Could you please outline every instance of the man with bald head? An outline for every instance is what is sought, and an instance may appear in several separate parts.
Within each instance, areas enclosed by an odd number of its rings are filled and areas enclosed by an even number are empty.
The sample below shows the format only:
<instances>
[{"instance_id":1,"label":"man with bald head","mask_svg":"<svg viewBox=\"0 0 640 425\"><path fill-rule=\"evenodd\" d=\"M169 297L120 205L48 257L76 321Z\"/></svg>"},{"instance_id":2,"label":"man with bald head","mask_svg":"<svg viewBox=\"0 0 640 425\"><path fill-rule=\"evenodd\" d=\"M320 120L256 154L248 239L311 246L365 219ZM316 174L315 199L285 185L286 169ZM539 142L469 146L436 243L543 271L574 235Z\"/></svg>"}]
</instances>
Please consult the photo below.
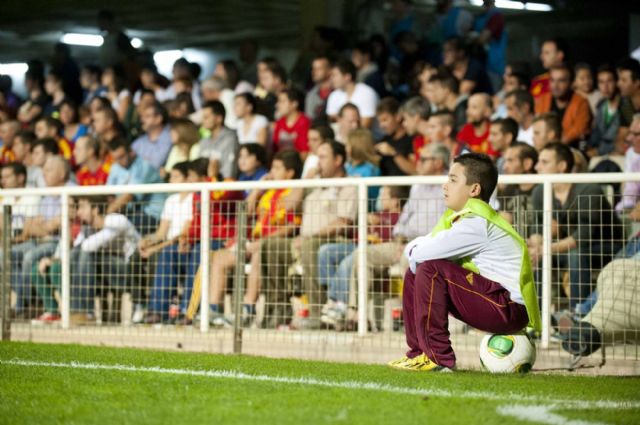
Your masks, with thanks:
<instances>
[{"instance_id":1,"label":"man with bald head","mask_svg":"<svg viewBox=\"0 0 640 425\"><path fill-rule=\"evenodd\" d=\"M457 140L462 143L467 145L471 150L475 152L488 154L494 159L498 157L499 153L493 149L489 140L490 124L489 120L492 114L492 99L487 93L478 93L470 96L467 107L467 122L462 128L457 136Z\"/></svg>"}]
</instances>

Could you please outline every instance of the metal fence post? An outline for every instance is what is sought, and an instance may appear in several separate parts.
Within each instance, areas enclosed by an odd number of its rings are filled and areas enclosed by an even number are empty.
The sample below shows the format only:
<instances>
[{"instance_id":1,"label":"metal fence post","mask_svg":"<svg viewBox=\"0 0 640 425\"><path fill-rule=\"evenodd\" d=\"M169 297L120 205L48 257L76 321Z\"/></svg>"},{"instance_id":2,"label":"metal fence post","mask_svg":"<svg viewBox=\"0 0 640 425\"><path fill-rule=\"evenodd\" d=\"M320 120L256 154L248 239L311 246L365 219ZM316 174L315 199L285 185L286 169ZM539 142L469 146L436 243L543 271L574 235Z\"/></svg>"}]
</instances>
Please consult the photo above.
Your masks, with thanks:
<instances>
[{"instance_id":1,"label":"metal fence post","mask_svg":"<svg viewBox=\"0 0 640 425\"><path fill-rule=\"evenodd\" d=\"M541 342L542 348L546 349L549 345L550 329L551 289L552 269L552 254L551 250L552 238L552 231L551 227L552 221L552 207L553 187L551 182L545 182L543 185L543 241L542 267L542 329Z\"/></svg>"},{"instance_id":2,"label":"metal fence post","mask_svg":"<svg viewBox=\"0 0 640 425\"><path fill-rule=\"evenodd\" d=\"M242 307L241 302L244 291L245 264L246 222L247 207L245 202L238 202L236 210L236 255L235 264L233 301L234 319L234 329L233 352L240 355L242 351L242 322L241 311Z\"/></svg>"},{"instance_id":3,"label":"metal fence post","mask_svg":"<svg viewBox=\"0 0 640 425\"><path fill-rule=\"evenodd\" d=\"M11 248L11 231L12 209L10 205L6 205L3 209L2 247L3 251L2 278L2 285L1 290L2 296L1 300L2 306L2 341L10 341L11 332L10 297Z\"/></svg>"},{"instance_id":4,"label":"metal fence post","mask_svg":"<svg viewBox=\"0 0 640 425\"><path fill-rule=\"evenodd\" d=\"M61 249L61 313L62 329L68 329L70 325L70 237L69 202L70 197L68 193L63 193L61 196L61 235L60 239Z\"/></svg>"},{"instance_id":5,"label":"metal fence post","mask_svg":"<svg viewBox=\"0 0 640 425\"><path fill-rule=\"evenodd\" d=\"M211 205L210 190L206 189L201 191L201 214L200 245L201 289L200 324L200 329L203 333L208 331L209 325L209 297L210 263L209 259L210 243L210 215Z\"/></svg>"},{"instance_id":6,"label":"metal fence post","mask_svg":"<svg viewBox=\"0 0 640 425\"><path fill-rule=\"evenodd\" d=\"M362 336L367 334L367 314L368 310L367 306L368 296L367 239L367 217L368 207L367 203L368 195L368 186L363 182L358 185L358 254L357 258L358 264L358 286L358 335Z\"/></svg>"}]
</instances>

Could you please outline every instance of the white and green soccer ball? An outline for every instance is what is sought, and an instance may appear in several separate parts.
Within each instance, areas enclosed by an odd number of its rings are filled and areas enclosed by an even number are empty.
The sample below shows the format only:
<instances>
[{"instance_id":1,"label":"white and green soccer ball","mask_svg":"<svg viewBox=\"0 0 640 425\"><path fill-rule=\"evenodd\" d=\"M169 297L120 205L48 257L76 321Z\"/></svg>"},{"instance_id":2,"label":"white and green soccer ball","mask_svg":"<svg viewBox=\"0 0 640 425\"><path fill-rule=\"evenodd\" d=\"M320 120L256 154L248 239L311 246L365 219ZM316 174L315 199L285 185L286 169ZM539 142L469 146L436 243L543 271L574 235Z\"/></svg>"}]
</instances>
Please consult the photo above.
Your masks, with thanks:
<instances>
[{"instance_id":1,"label":"white and green soccer ball","mask_svg":"<svg viewBox=\"0 0 640 425\"><path fill-rule=\"evenodd\" d=\"M536 353L535 346L528 336L524 334L507 335L489 334L484 337L480 344L480 350L479 354L481 363L484 369L492 373L513 373L517 372L522 373L528 372L532 368L536 358Z\"/></svg>"}]
</instances>

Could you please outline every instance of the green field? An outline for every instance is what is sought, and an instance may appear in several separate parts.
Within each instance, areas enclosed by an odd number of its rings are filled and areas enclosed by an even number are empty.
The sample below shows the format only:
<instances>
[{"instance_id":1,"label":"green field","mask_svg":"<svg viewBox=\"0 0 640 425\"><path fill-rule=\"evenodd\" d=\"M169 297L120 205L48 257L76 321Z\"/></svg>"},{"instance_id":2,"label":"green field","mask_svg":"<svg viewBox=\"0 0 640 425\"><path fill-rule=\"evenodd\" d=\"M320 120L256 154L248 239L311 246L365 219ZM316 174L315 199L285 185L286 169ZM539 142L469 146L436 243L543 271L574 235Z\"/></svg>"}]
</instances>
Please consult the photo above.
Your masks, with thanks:
<instances>
[{"instance_id":1,"label":"green field","mask_svg":"<svg viewBox=\"0 0 640 425\"><path fill-rule=\"evenodd\" d=\"M183 424L188 423L219 424L273 424L360 423L383 424L392 423L451 424L492 424L537 423L578 425L599 424L640 424L640 378L623 378L533 374L504 376L462 371L446 374L395 371L384 366L269 359L259 357L165 352L70 345L48 345L25 343L0 343L0 424L86 423L105 424Z\"/></svg>"}]
</instances>

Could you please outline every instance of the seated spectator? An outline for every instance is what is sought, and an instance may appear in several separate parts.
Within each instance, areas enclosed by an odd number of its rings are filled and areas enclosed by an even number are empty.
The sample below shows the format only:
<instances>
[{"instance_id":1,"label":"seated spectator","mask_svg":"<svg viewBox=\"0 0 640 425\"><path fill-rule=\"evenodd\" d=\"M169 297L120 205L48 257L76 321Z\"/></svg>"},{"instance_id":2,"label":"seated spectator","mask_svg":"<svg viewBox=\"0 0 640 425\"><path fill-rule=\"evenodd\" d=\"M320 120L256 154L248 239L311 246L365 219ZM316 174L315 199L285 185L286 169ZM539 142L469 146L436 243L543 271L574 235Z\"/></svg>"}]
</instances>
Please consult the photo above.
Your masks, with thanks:
<instances>
[{"instance_id":1,"label":"seated spectator","mask_svg":"<svg viewBox=\"0 0 640 425\"><path fill-rule=\"evenodd\" d=\"M621 95L620 112L621 116L620 125L616 145L616 150L619 154L625 151L624 142L632 120L634 115L640 111L640 62L632 58L624 58L617 66L618 82L617 84Z\"/></svg>"},{"instance_id":2,"label":"seated spectator","mask_svg":"<svg viewBox=\"0 0 640 425\"><path fill-rule=\"evenodd\" d=\"M87 134L89 130L87 126L79 122L79 113L77 105L71 100L64 100L59 106L59 111L60 121L63 126L63 138L74 145L79 138Z\"/></svg>"},{"instance_id":3,"label":"seated spectator","mask_svg":"<svg viewBox=\"0 0 640 425\"><path fill-rule=\"evenodd\" d=\"M222 78L228 87L233 90L235 95L246 93L252 93L255 88L250 82L241 79L240 72L237 63L233 60L228 59L217 62L214 71L214 75Z\"/></svg>"},{"instance_id":4,"label":"seated spectator","mask_svg":"<svg viewBox=\"0 0 640 425\"><path fill-rule=\"evenodd\" d=\"M99 278L109 289L123 292L128 290L129 262L136 249L141 236L130 221L122 214L107 212L108 199L104 196L79 196L78 201L77 216L84 225L74 241L72 253L71 312L71 324L80 325L93 322L94 318L92 312ZM45 313L39 320L48 320L46 313L55 314L56 303L53 297L53 289L60 289L60 268L53 268L53 258L60 258L59 253L62 248L57 247L58 254L51 258L45 257L32 267L32 275L37 291L45 306ZM129 318L121 318L124 322ZM45 271L50 267L49 274Z\"/></svg>"},{"instance_id":5,"label":"seated spectator","mask_svg":"<svg viewBox=\"0 0 640 425\"><path fill-rule=\"evenodd\" d=\"M202 86L203 101L205 102L218 101L222 103L225 109L226 113L224 122L225 126L233 130L237 129L237 119L234 108L234 102L235 94L233 89L227 86L227 84L224 79L215 75L203 81ZM195 115L195 121L201 122L202 118L201 112L199 111Z\"/></svg>"},{"instance_id":6,"label":"seated spectator","mask_svg":"<svg viewBox=\"0 0 640 425\"><path fill-rule=\"evenodd\" d=\"M574 79L572 85L574 91L588 100L592 116L594 116L596 111L596 107L602 98L602 96L598 89L594 90L594 82L593 73L590 65L581 61L574 66Z\"/></svg>"},{"instance_id":7,"label":"seated spectator","mask_svg":"<svg viewBox=\"0 0 640 425\"><path fill-rule=\"evenodd\" d=\"M355 187L328 187L315 189L304 199L300 235L292 241L287 238L270 238L261 243L263 270L265 274L264 282L267 304L279 310L285 305L286 295L284 284L288 266L294 262L294 257L299 258L303 268L303 292L307 295L309 302L309 316L298 323L292 323L293 327L319 327L320 309L323 299L317 280L317 250L323 244L348 238L357 214L357 195ZM318 149L320 174L321 178L341 178L347 176L344 168L346 153L344 146L337 142L323 142ZM285 315L280 311L273 311L271 315L272 321L271 325L278 325Z\"/></svg>"},{"instance_id":8,"label":"seated spectator","mask_svg":"<svg viewBox=\"0 0 640 425\"><path fill-rule=\"evenodd\" d=\"M199 158L200 150L199 142L200 138L198 127L187 118L173 120L170 125L170 135L172 146L164 165L160 170L160 173L163 178L166 174L166 170L171 170L176 163L191 161Z\"/></svg>"},{"instance_id":9,"label":"seated spectator","mask_svg":"<svg viewBox=\"0 0 640 425\"><path fill-rule=\"evenodd\" d=\"M333 123L331 127L335 135L335 140L344 144L346 143L347 135L353 130L361 127L360 122L361 124L360 114L357 106L351 103L347 103L341 107L339 112L337 122Z\"/></svg>"},{"instance_id":10,"label":"seated spectator","mask_svg":"<svg viewBox=\"0 0 640 425\"><path fill-rule=\"evenodd\" d=\"M430 101L434 104L437 111L449 111L453 114L454 120L454 135L458 132L466 122L466 115L468 95L459 95L459 84L457 79L447 72L439 72L430 78L428 84L431 95Z\"/></svg>"},{"instance_id":11,"label":"seated spectator","mask_svg":"<svg viewBox=\"0 0 640 425\"><path fill-rule=\"evenodd\" d=\"M110 154L113 161L107 181L107 185L126 185L164 183L155 167L137 155L126 140L122 138L116 138L109 144ZM148 194L140 194L127 193L116 196L109 204L107 213L123 212L135 226L141 234L145 235L153 230L161 216L165 195L160 193Z\"/></svg>"},{"instance_id":12,"label":"seated spectator","mask_svg":"<svg viewBox=\"0 0 640 425\"><path fill-rule=\"evenodd\" d=\"M503 168L504 160L503 156L505 152L516 140L518 132L518 125L515 120L508 118L504 118L491 121L489 136L489 141L494 151L498 153L499 156L496 161L496 166L499 174L503 174Z\"/></svg>"},{"instance_id":13,"label":"seated spectator","mask_svg":"<svg viewBox=\"0 0 640 425\"><path fill-rule=\"evenodd\" d=\"M32 187L45 187L46 185L43 175L43 168L48 158L59 154L59 147L55 140L51 138L45 138L43 139L38 139L33 142L31 146L31 165L28 169L28 182L31 182L34 186Z\"/></svg>"},{"instance_id":14,"label":"seated spectator","mask_svg":"<svg viewBox=\"0 0 640 425\"><path fill-rule=\"evenodd\" d=\"M295 214L295 210L287 209L285 201L291 194L291 189L272 189L262 193L258 201L259 190L254 192L248 201L251 205L248 210L256 212L256 219L249 240L246 245L246 257L250 260L251 268L248 278L246 291L244 296L242 316L245 326L250 324L255 316L255 304L259 294L261 277L261 254L260 247L267 239L288 237L294 234L300 224L301 217ZM236 265L235 241L224 249L215 252L211 261L210 300L210 321L215 325L220 325L228 322L223 315L222 301L227 281L227 273L229 269ZM302 168L302 162L298 153L294 150L289 149L278 152L272 162L271 170L266 177L271 180L289 180L299 178Z\"/></svg>"},{"instance_id":15,"label":"seated spectator","mask_svg":"<svg viewBox=\"0 0 640 425\"><path fill-rule=\"evenodd\" d=\"M506 96L510 93L519 90L523 90L529 94L528 90L530 85L529 70L529 66L527 62L515 62L506 65L504 74L502 77L503 80L502 87L493 97L493 105L494 113L491 119L500 118L505 118L508 116L507 107L505 103ZM531 111L533 111L533 107L532 105Z\"/></svg>"},{"instance_id":16,"label":"seated spectator","mask_svg":"<svg viewBox=\"0 0 640 425\"><path fill-rule=\"evenodd\" d=\"M376 114L376 109L379 99L375 91L370 87L363 83L357 83L356 78L356 69L352 62L347 60L340 60L333 65L331 72L331 81L333 89L327 101L327 106L326 113L333 121L337 120L337 116L342 107L348 103L352 103L357 107L361 117L361 125L366 128L371 127L374 118Z\"/></svg>"},{"instance_id":17,"label":"seated spectator","mask_svg":"<svg viewBox=\"0 0 640 425\"><path fill-rule=\"evenodd\" d=\"M254 93L256 97L257 103L256 113L265 116L271 122L275 121L275 112L277 100L277 94L287 88L287 76L284 68L275 58L264 58L258 64L258 85Z\"/></svg>"},{"instance_id":18,"label":"seated spectator","mask_svg":"<svg viewBox=\"0 0 640 425\"><path fill-rule=\"evenodd\" d=\"M38 214L26 220L21 232L14 238L11 253L12 259L16 272L12 274L12 287L16 295L16 302L15 311L18 316L25 314L25 308L29 303L32 291L31 272L34 266L43 257L51 255L55 251L58 241L61 222L60 216L61 210L61 200L59 195L47 195L40 198ZM47 187L74 186L69 180L70 170L69 163L60 156L55 155L47 158L43 168L43 176Z\"/></svg>"},{"instance_id":19,"label":"seated spectator","mask_svg":"<svg viewBox=\"0 0 640 425\"><path fill-rule=\"evenodd\" d=\"M470 152L470 148L453 138L454 120L453 113L446 111L438 111L431 115L427 123L427 135L431 143L441 144L445 146L449 151L452 159L464 153Z\"/></svg>"},{"instance_id":20,"label":"seated spectator","mask_svg":"<svg viewBox=\"0 0 640 425\"><path fill-rule=\"evenodd\" d=\"M225 126L224 124L226 112L222 103L218 101L211 101L205 103L202 108L203 116L202 127L210 132L210 137L200 140L200 157L206 158L219 164L219 168L221 173L224 178L230 178L236 174L236 154L238 143L236 133Z\"/></svg>"},{"instance_id":21,"label":"seated spectator","mask_svg":"<svg viewBox=\"0 0 640 425\"><path fill-rule=\"evenodd\" d=\"M318 55L313 59L311 69L311 76L314 86L307 92L305 100L305 114L309 117L312 122L327 121L326 106L328 98L332 90L331 77L332 60L326 55Z\"/></svg>"},{"instance_id":22,"label":"seated spectator","mask_svg":"<svg viewBox=\"0 0 640 425\"><path fill-rule=\"evenodd\" d=\"M564 39L558 38L550 38L543 41L540 52L540 59L545 72L537 76L532 80L531 87L531 93L536 101L540 96L548 94L550 91L550 70L552 67L560 65L564 63L568 60L568 44Z\"/></svg>"},{"instance_id":23,"label":"seated spectator","mask_svg":"<svg viewBox=\"0 0 640 425\"><path fill-rule=\"evenodd\" d=\"M334 140L334 133L332 129L325 125L312 125L308 132L308 142L310 151L305 160L303 169L301 174L302 178L313 178L317 177L319 172L317 167L319 159L317 153L318 148L323 142Z\"/></svg>"},{"instance_id":24,"label":"seated spectator","mask_svg":"<svg viewBox=\"0 0 640 425\"><path fill-rule=\"evenodd\" d=\"M381 101L376 109L377 118L380 129L384 132L384 136L375 145L375 149L381 157L380 164L381 176L391 176L412 175L416 173L415 164L415 158L413 149L412 138L408 136L402 124L402 115L399 102L395 98L387 97Z\"/></svg>"},{"instance_id":25,"label":"seated spectator","mask_svg":"<svg viewBox=\"0 0 640 425\"><path fill-rule=\"evenodd\" d=\"M189 258L188 253L178 251L178 244L180 235L185 234L192 219L193 203L193 194L188 192L180 192L171 195L166 199L159 224L154 232L144 237L138 244L138 250L141 258L150 258L157 254L155 270L149 304L149 310L143 321L148 324L160 323L169 319L169 307L172 291L177 291L178 283L181 277L185 276ZM190 162L179 162L172 167L169 177L169 183L175 184L189 182Z\"/></svg>"},{"instance_id":26,"label":"seated spectator","mask_svg":"<svg viewBox=\"0 0 640 425\"><path fill-rule=\"evenodd\" d=\"M124 137L124 131L119 123L116 111L109 107L97 109L92 114L92 122L93 134L97 137L101 144L101 154L107 154L109 144L115 139L119 137ZM97 99L104 99L102 98L94 98Z\"/></svg>"},{"instance_id":27,"label":"seated spectator","mask_svg":"<svg viewBox=\"0 0 640 425\"><path fill-rule=\"evenodd\" d=\"M307 135L311 122L309 118L302 112L304 97L303 93L296 89L288 89L278 93L278 100L276 106L277 114L280 118L276 121L273 132L272 147L274 153L287 149L294 149L299 152L304 161L309 150Z\"/></svg>"},{"instance_id":28,"label":"seated spectator","mask_svg":"<svg viewBox=\"0 0 640 425\"><path fill-rule=\"evenodd\" d=\"M33 161L31 153L32 145L35 141L36 137L34 133L30 131L21 131L14 137L12 145L12 151L14 159L14 162L19 162L27 167L27 176L26 187L38 187L37 176L33 175L34 170ZM37 175L41 176L40 171ZM38 170L38 167L34 168Z\"/></svg>"},{"instance_id":29,"label":"seated spectator","mask_svg":"<svg viewBox=\"0 0 640 425\"><path fill-rule=\"evenodd\" d=\"M107 90L101 83L101 78L102 70L97 65L86 65L81 68L80 75L80 84L83 90L84 90L83 105L88 106L93 98L103 96Z\"/></svg>"},{"instance_id":30,"label":"seated spectator","mask_svg":"<svg viewBox=\"0 0 640 425\"><path fill-rule=\"evenodd\" d=\"M551 112L539 115L534 118L532 123L533 133L532 135L534 148L539 152L549 143L560 141L562 133L562 129L560 121L557 114Z\"/></svg>"},{"instance_id":31,"label":"seated spectator","mask_svg":"<svg viewBox=\"0 0 640 425\"><path fill-rule=\"evenodd\" d=\"M427 134L428 120L431 113L431 108L429 102L420 96L416 96L406 101L402 106L402 124L407 134L413 138L412 141L414 158L418 161L421 151L426 144L430 143Z\"/></svg>"},{"instance_id":32,"label":"seated spectator","mask_svg":"<svg viewBox=\"0 0 640 425\"><path fill-rule=\"evenodd\" d=\"M144 93L150 93L154 96L154 100L157 100L161 102L168 100L170 96L165 92L170 82L166 78L158 73L155 65L149 64L147 65L143 65L140 71L140 78L141 88L134 93L133 101L137 106L140 102L141 98Z\"/></svg>"},{"instance_id":33,"label":"seated spectator","mask_svg":"<svg viewBox=\"0 0 640 425\"><path fill-rule=\"evenodd\" d=\"M627 141L629 148L625 155L625 172L640 172L640 112L634 116L627 134ZM617 213L630 212L634 221L640 221L640 182L626 182L623 186L622 195L621 199L616 206Z\"/></svg>"},{"instance_id":34,"label":"seated spectator","mask_svg":"<svg viewBox=\"0 0 640 425\"><path fill-rule=\"evenodd\" d=\"M0 123L0 164L9 163L17 160L14 155L13 148L14 139L20 130L20 122L12 120Z\"/></svg>"},{"instance_id":35,"label":"seated spectator","mask_svg":"<svg viewBox=\"0 0 640 425\"><path fill-rule=\"evenodd\" d=\"M60 121L51 117L43 117L36 122L35 129L35 133L38 139L51 138L55 140L58 146L60 153L66 160L70 160L72 157L73 146L66 140L60 136L62 129L62 125Z\"/></svg>"},{"instance_id":36,"label":"seated spectator","mask_svg":"<svg viewBox=\"0 0 640 425\"><path fill-rule=\"evenodd\" d=\"M318 251L318 280L322 287L327 287L327 303L323 309L321 319L323 323L339 328L346 318L350 291L349 287L355 259L353 253L357 247L357 239L353 242L339 243L333 243L322 245ZM398 220L403 206L406 202L409 195L408 187L403 186L384 186L381 190L381 199L382 211L368 214L367 222L368 226L367 237L368 242L373 245L388 243L393 241L392 230Z\"/></svg>"},{"instance_id":37,"label":"seated spectator","mask_svg":"<svg viewBox=\"0 0 640 425\"><path fill-rule=\"evenodd\" d=\"M460 83L460 94L469 96L475 93L481 93L492 94L493 90L488 76L482 64L475 59L468 57L467 48L462 40L454 38L446 41L443 46L443 63Z\"/></svg>"},{"instance_id":38,"label":"seated spectator","mask_svg":"<svg viewBox=\"0 0 640 425\"><path fill-rule=\"evenodd\" d=\"M240 173L238 177L238 181L248 182L261 180L268 172L266 167L268 164L267 152L263 146L256 143L247 143L240 146L238 157L238 169ZM248 196L251 190L245 190L245 196Z\"/></svg>"},{"instance_id":39,"label":"seated spectator","mask_svg":"<svg viewBox=\"0 0 640 425\"><path fill-rule=\"evenodd\" d=\"M266 117L255 113L257 105L255 97L251 93L243 92L235 96L234 105L234 111L237 118L236 125L237 136L239 144L250 143L257 143L265 147L267 146L267 142L269 131L269 123Z\"/></svg>"},{"instance_id":40,"label":"seated spectator","mask_svg":"<svg viewBox=\"0 0 640 425\"><path fill-rule=\"evenodd\" d=\"M526 237L528 233L528 229L533 225L535 220L531 196L536 184L524 183L519 184L498 185L498 195L501 205L501 209L500 214L511 224L518 230L519 234ZM511 144L505 151L502 157L504 159L501 172L505 175L535 174L535 168L538 158L538 152L531 146L523 142L518 141Z\"/></svg>"},{"instance_id":41,"label":"seated spectator","mask_svg":"<svg viewBox=\"0 0 640 425\"><path fill-rule=\"evenodd\" d=\"M377 64L372 59L372 45L368 42L358 42L353 49L351 55L351 60L357 71L355 82L359 83L363 83L374 89L380 99L388 95L388 91L385 85L384 77Z\"/></svg>"},{"instance_id":42,"label":"seated spectator","mask_svg":"<svg viewBox=\"0 0 640 425\"><path fill-rule=\"evenodd\" d=\"M79 138L74 147L74 155L75 163L78 167L78 171L76 171L76 183L81 186L106 185L111 167L111 163L107 162L100 157L100 143L96 138L89 136L83 136Z\"/></svg>"},{"instance_id":43,"label":"seated spectator","mask_svg":"<svg viewBox=\"0 0 640 425\"><path fill-rule=\"evenodd\" d=\"M165 101L164 105L167 110L168 115L170 119L188 119L196 112L193 106L191 94L186 92L183 92L176 95L175 99L171 100Z\"/></svg>"},{"instance_id":44,"label":"seated spectator","mask_svg":"<svg viewBox=\"0 0 640 425\"><path fill-rule=\"evenodd\" d=\"M123 123L126 121L128 112L132 102L132 97L130 92L126 87L126 76L123 69L120 67L108 67L103 70L102 77L102 84L106 89L105 97L110 100L112 108L117 114L118 121Z\"/></svg>"},{"instance_id":45,"label":"seated spectator","mask_svg":"<svg viewBox=\"0 0 640 425\"><path fill-rule=\"evenodd\" d=\"M471 96L468 103L467 110L467 124L464 125L456 137L458 141L467 145L472 151L487 154L495 160L500 154L494 150L489 141L490 122L489 119L492 113L492 105L490 96L484 93L479 93Z\"/></svg>"},{"instance_id":46,"label":"seated spectator","mask_svg":"<svg viewBox=\"0 0 640 425\"><path fill-rule=\"evenodd\" d=\"M45 91L51 98L51 102L47 104L44 110L44 115L59 119L60 105L61 107L62 102L68 98L63 87L63 75L57 70L51 70L46 77L44 85Z\"/></svg>"},{"instance_id":47,"label":"seated spectator","mask_svg":"<svg viewBox=\"0 0 640 425\"><path fill-rule=\"evenodd\" d=\"M151 106L142 111L142 127L145 133L136 139L132 145L132 150L141 158L159 170L163 167L172 148L172 143L167 111L160 103L156 102Z\"/></svg>"},{"instance_id":48,"label":"seated spectator","mask_svg":"<svg viewBox=\"0 0 640 425\"><path fill-rule=\"evenodd\" d=\"M505 99L506 113L506 117L510 118L516 121L519 126L519 131L516 140L527 143L532 146L534 146L533 137L533 121L535 116L534 111L534 100L530 93L526 90L517 89L519 90L507 92Z\"/></svg>"},{"instance_id":49,"label":"seated spectator","mask_svg":"<svg viewBox=\"0 0 640 425\"><path fill-rule=\"evenodd\" d=\"M598 68L597 74L598 90L602 98L596 106L594 116L594 125L589 140L589 156L605 155L615 153L616 148L615 144L621 120L620 107L620 94L617 87L617 78L615 69L606 64Z\"/></svg>"},{"instance_id":50,"label":"seated spectator","mask_svg":"<svg viewBox=\"0 0 640 425\"><path fill-rule=\"evenodd\" d=\"M554 263L557 267L568 268L569 272L570 291L568 295L571 310L579 314L586 314L591 308L588 298L594 288L592 280L593 274L608 263L621 246L622 234L622 227L598 184L578 184L564 183L553 185L553 213L554 241L551 245ZM574 163L574 157L569 147L564 144L557 142L546 145L540 152L536 169L539 174L548 174L571 173ZM534 268L542 257L542 235L543 187L539 184L532 193L534 210L538 212L538 218L528 239L529 251Z\"/></svg>"},{"instance_id":51,"label":"seated spectator","mask_svg":"<svg viewBox=\"0 0 640 425\"><path fill-rule=\"evenodd\" d=\"M560 118L562 125L562 142L577 147L577 143L589 135L591 126L591 111L587 100L580 95L571 90L572 70L565 65L558 65L551 68L550 73L550 92L540 96L536 99L535 111L537 116L547 112L555 112Z\"/></svg>"},{"instance_id":52,"label":"seated spectator","mask_svg":"<svg viewBox=\"0 0 640 425\"><path fill-rule=\"evenodd\" d=\"M3 196L0 204L2 207L7 206L11 206L11 226L12 238L22 233L26 221L37 216L40 201L40 197L27 195L19 196ZM1 166L0 171L0 187L3 189L17 189L26 187L27 179L27 170L25 166L18 162L11 162ZM0 218L2 216L4 209L0 213ZM0 234L2 234L2 228L0 228ZM0 260L2 255L0 250Z\"/></svg>"}]
</instances>

